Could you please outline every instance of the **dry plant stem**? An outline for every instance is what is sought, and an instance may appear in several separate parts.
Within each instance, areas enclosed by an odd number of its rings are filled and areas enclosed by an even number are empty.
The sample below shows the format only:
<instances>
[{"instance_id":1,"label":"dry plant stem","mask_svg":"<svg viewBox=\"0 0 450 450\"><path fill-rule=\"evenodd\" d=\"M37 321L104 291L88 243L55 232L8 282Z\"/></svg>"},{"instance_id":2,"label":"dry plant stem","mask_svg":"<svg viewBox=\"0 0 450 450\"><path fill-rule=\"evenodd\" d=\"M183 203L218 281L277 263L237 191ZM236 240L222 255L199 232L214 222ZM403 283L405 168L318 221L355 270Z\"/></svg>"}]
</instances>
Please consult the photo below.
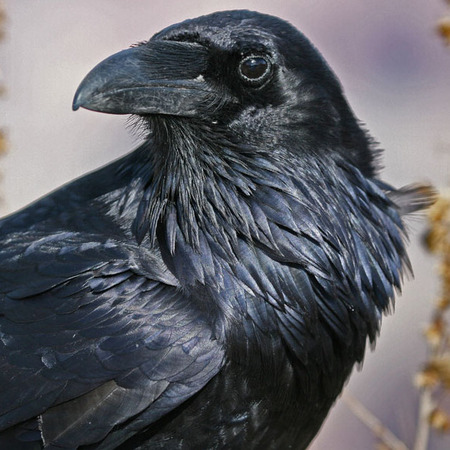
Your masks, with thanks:
<instances>
[{"instance_id":1,"label":"dry plant stem","mask_svg":"<svg viewBox=\"0 0 450 450\"><path fill-rule=\"evenodd\" d=\"M430 388L425 387L421 391L419 403L418 419L417 428L413 450L426 450L428 446L428 443L430 431L430 422L429 420L434 404L432 397L432 393Z\"/></svg>"},{"instance_id":2,"label":"dry plant stem","mask_svg":"<svg viewBox=\"0 0 450 450\"><path fill-rule=\"evenodd\" d=\"M356 417L360 419L373 433L379 440L391 450L408 450L408 447L387 428L382 423L378 418L374 415L360 402L354 397L347 393L343 394L343 400Z\"/></svg>"}]
</instances>

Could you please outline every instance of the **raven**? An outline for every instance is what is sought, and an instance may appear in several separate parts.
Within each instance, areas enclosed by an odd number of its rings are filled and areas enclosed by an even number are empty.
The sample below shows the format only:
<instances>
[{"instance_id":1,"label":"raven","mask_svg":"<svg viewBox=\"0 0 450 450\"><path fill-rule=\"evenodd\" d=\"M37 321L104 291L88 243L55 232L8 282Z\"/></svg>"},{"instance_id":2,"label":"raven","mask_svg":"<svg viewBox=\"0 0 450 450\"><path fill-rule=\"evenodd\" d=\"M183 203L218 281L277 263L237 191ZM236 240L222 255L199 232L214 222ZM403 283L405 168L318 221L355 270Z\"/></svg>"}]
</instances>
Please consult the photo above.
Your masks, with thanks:
<instances>
[{"instance_id":1,"label":"raven","mask_svg":"<svg viewBox=\"0 0 450 450\"><path fill-rule=\"evenodd\" d=\"M375 342L382 315L391 305L395 289L400 289L402 273L408 266L403 215L428 205L428 192L419 186L397 190L378 179L375 143L353 115L335 75L313 45L290 24L272 16L241 10L215 13L170 26L146 41L105 59L85 77L75 95L73 108L137 116L148 132L145 142L132 153L63 187L0 222L0 444L1 448L97 449L263 449L305 448L315 436L356 362L362 362L367 341Z\"/></svg>"}]
</instances>

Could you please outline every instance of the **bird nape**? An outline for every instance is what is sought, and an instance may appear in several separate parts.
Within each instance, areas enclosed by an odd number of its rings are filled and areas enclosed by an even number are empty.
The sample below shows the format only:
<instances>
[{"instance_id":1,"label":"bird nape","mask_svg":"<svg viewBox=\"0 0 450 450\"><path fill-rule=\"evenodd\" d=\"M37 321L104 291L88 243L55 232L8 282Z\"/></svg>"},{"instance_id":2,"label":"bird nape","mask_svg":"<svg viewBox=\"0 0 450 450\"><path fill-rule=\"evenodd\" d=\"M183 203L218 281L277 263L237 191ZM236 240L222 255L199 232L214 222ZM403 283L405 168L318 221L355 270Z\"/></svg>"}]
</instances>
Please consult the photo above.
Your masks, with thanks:
<instances>
[{"instance_id":1,"label":"bird nape","mask_svg":"<svg viewBox=\"0 0 450 450\"><path fill-rule=\"evenodd\" d=\"M425 188L394 189L378 179L374 144L351 111L338 80L310 42L291 25L275 17L247 11L218 12L169 27L146 41L105 59L88 74L76 92L73 107L109 113L137 115L149 132L145 142L129 155L63 187L0 222L0 448L116 449L305 449L315 435L356 362L363 360L366 341L375 342L382 314L389 308L407 262L403 214L426 206L430 199Z\"/></svg>"}]
</instances>

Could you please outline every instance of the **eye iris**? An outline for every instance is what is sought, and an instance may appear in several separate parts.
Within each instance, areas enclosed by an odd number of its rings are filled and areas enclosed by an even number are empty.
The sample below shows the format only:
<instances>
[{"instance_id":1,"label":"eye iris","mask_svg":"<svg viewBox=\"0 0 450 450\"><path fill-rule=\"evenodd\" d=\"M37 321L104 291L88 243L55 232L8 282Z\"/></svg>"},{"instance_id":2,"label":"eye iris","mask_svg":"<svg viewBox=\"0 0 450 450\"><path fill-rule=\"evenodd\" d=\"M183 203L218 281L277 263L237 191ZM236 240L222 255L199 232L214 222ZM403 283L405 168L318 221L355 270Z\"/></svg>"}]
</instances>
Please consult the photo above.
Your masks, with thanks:
<instances>
[{"instance_id":1,"label":"eye iris","mask_svg":"<svg viewBox=\"0 0 450 450\"><path fill-rule=\"evenodd\" d=\"M256 56L254 57L249 57L242 61L240 69L243 76L250 80L257 80L263 77L267 73L269 66L268 62L265 58Z\"/></svg>"}]
</instances>

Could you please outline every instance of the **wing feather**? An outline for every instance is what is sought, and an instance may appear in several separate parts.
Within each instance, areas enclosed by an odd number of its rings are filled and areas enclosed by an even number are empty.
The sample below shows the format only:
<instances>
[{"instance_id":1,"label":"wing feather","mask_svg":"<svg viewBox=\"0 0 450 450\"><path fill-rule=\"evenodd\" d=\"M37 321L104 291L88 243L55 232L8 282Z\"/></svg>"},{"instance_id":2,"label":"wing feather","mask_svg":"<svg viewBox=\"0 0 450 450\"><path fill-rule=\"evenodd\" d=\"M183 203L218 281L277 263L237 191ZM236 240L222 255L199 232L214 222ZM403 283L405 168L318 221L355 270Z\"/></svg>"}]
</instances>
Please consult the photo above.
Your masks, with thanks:
<instances>
[{"instance_id":1,"label":"wing feather","mask_svg":"<svg viewBox=\"0 0 450 450\"><path fill-rule=\"evenodd\" d=\"M138 425L144 427L188 398L204 386L221 368L224 351L216 340L204 315L182 291L158 257L132 244L85 233L68 232L46 235L33 232L12 235L3 241L0 250L0 363L3 369L0 375L0 429L5 429L38 416L44 445L66 448L99 442L112 430L144 411L145 415L134 422L133 433ZM181 389L184 395L175 398L170 392Z\"/></svg>"}]
</instances>

